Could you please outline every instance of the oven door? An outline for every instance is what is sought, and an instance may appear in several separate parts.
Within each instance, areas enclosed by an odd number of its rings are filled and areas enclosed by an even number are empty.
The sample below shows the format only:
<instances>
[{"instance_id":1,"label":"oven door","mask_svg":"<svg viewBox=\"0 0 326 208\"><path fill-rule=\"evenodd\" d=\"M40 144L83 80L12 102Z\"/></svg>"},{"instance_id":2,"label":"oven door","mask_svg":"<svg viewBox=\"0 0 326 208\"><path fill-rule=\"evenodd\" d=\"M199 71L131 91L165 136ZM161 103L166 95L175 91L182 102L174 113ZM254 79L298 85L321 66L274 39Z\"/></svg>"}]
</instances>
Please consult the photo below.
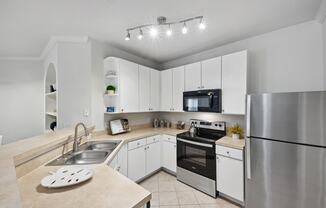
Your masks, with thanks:
<instances>
[{"instance_id":1,"label":"oven door","mask_svg":"<svg viewBox=\"0 0 326 208\"><path fill-rule=\"evenodd\" d=\"M215 148L214 144L203 143L185 139L177 138L177 166L190 171L211 179L214 180L216 179L216 167Z\"/></svg>"},{"instance_id":2,"label":"oven door","mask_svg":"<svg viewBox=\"0 0 326 208\"><path fill-rule=\"evenodd\" d=\"M215 90L204 90L198 91L184 92L183 95L183 109L184 111L193 112L217 112L217 113L221 112L221 91L222 90L219 89Z\"/></svg>"}]
</instances>

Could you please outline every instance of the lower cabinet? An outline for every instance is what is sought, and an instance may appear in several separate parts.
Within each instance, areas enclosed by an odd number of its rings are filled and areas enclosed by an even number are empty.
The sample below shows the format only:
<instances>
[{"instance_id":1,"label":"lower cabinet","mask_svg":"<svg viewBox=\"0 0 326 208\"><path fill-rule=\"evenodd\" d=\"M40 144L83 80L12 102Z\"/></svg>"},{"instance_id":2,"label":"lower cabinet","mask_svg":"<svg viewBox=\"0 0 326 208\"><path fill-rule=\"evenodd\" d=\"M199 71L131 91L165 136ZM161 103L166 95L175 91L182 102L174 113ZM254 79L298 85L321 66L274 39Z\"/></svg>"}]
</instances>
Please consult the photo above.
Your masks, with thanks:
<instances>
[{"instance_id":1,"label":"lower cabinet","mask_svg":"<svg viewBox=\"0 0 326 208\"><path fill-rule=\"evenodd\" d=\"M164 168L173 172L176 173L176 169L177 163L176 164L177 159L176 152L176 137L171 136L167 135L162 135L162 165Z\"/></svg>"},{"instance_id":2,"label":"lower cabinet","mask_svg":"<svg viewBox=\"0 0 326 208\"><path fill-rule=\"evenodd\" d=\"M123 145L125 146L122 146L118 153L116 155L113 159L110 164L110 168L111 167L115 170L126 176L128 176L127 167L128 169L128 164L127 159L128 159L127 145Z\"/></svg>"},{"instance_id":3,"label":"lower cabinet","mask_svg":"<svg viewBox=\"0 0 326 208\"><path fill-rule=\"evenodd\" d=\"M226 147L224 147L217 145L216 150L217 155L216 156L216 170L217 178L216 176L217 191L218 191L242 202L243 202L244 198L244 171L243 158L242 156L244 151L240 150Z\"/></svg>"},{"instance_id":4,"label":"lower cabinet","mask_svg":"<svg viewBox=\"0 0 326 208\"><path fill-rule=\"evenodd\" d=\"M161 168L161 155L160 140L159 136L148 137L148 138L135 141L128 143L128 178L134 181L138 181L148 175Z\"/></svg>"}]
</instances>

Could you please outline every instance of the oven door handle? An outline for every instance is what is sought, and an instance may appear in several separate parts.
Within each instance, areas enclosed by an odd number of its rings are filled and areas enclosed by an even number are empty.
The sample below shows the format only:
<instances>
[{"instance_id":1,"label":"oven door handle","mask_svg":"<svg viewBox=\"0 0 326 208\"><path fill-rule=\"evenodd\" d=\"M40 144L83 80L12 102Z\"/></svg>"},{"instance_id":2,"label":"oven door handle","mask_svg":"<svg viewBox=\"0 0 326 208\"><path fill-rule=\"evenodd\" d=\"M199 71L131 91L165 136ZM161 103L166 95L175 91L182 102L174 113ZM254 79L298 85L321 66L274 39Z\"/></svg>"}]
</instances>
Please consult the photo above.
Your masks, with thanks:
<instances>
[{"instance_id":1,"label":"oven door handle","mask_svg":"<svg viewBox=\"0 0 326 208\"><path fill-rule=\"evenodd\" d=\"M186 143L193 144L199 146L207 147L211 148L214 146L211 144L201 143L187 140L183 139L177 138L177 141L180 141Z\"/></svg>"}]
</instances>

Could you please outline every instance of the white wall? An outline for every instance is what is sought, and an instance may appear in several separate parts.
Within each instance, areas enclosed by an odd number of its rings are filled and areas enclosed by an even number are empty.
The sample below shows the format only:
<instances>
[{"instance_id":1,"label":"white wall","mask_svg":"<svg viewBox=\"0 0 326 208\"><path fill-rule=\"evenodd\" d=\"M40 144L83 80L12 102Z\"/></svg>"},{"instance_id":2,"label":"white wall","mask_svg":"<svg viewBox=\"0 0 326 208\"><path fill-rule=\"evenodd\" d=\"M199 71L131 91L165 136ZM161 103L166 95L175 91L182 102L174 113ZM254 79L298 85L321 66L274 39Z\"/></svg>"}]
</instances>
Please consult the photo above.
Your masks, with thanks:
<instances>
[{"instance_id":1,"label":"white wall","mask_svg":"<svg viewBox=\"0 0 326 208\"><path fill-rule=\"evenodd\" d=\"M3 135L3 143L9 143L20 139L37 135L43 133L43 128L44 116L43 112L44 104L44 83L43 78L44 76L42 62L40 61L16 60L0 60L0 135Z\"/></svg>"},{"instance_id":2,"label":"white wall","mask_svg":"<svg viewBox=\"0 0 326 208\"><path fill-rule=\"evenodd\" d=\"M248 72L248 93L274 92L322 90L323 86L323 60L322 25L314 21L312 21L289 27L262 35L239 41L189 56L171 61L163 64L163 68L170 68L198 61L217 56L223 55L248 48L249 53Z\"/></svg>"},{"instance_id":3,"label":"white wall","mask_svg":"<svg viewBox=\"0 0 326 208\"><path fill-rule=\"evenodd\" d=\"M104 79L103 62L104 58L111 56L117 57L132 61L136 63L154 68L159 68L159 64L155 62L147 60L122 50L115 48L108 44L93 40L92 40L91 44L92 64L92 112L93 118L92 120L97 129L104 129L108 120L111 120L117 118L129 118L131 125L148 123L151 118L152 117L148 118L143 115L153 115L151 114L134 114L131 116L124 114L116 116L104 115L105 109L103 98L103 95L105 90Z\"/></svg>"}]
</instances>

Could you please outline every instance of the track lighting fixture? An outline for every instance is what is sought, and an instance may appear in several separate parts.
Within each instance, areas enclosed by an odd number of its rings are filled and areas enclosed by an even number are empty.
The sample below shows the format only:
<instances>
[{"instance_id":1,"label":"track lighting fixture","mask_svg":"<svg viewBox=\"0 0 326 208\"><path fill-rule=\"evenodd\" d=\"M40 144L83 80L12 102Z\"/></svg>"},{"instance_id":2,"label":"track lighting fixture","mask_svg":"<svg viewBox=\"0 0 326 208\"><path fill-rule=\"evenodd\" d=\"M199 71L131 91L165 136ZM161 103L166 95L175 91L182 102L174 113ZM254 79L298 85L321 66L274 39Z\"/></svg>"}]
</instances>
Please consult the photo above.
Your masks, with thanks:
<instances>
[{"instance_id":1,"label":"track lighting fixture","mask_svg":"<svg viewBox=\"0 0 326 208\"><path fill-rule=\"evenodd\" d=\"M184 34L188 33L188 29L185 21L182 28L182 33Z\"/></svg>"},{"instance_id":2,"label":"track lighting fixture","mask_svg":"<svg viewBox=\"0 0 326 208\"><path fill-rule=\"evenodd\" d=\"M139 31L138 39L141 40L143 37L143 33L141 28Z\"/></svg>"},{"instance_id":3,"label":"track lighting fixture","mask_svg":"<svg viewBox=\"0 0 326 208\"><path fill-rule=\"evenodd\" d=\"M126 34L125 40L128 41L130 40L130 33L131 32L127 31L127 36Z\"/></svg>"},{"instance_id":4,"label":"track lighting fixture","mask_svg":"<svg viewBox=\"0 0 326 208\"><path fill-rule=\"evenodd\" d=\"M181 29L182 34L187 34L189 30L187 23L192 21L199 20L199 23L198 28L203 31L206 27L205 23L203 20L203 16L199 16L181 20L172 22L167 22L167 21L166 17L161 16L157 18L157 23L155 24L146 24L137 26L130 28L127 29L127 34L125 38L125 40L130 40L131 36L131 32L135 30L139 30L139 33L137 37L139 40L143 40L144 35L143 31L145 31L145 34L149 34L152 38L155 38L160 35L161 31L165 29L166 36L168 37L172 36L173 32L171 28L171 26L175 25L182 28Z\"/></svg>"}]
</instances>

